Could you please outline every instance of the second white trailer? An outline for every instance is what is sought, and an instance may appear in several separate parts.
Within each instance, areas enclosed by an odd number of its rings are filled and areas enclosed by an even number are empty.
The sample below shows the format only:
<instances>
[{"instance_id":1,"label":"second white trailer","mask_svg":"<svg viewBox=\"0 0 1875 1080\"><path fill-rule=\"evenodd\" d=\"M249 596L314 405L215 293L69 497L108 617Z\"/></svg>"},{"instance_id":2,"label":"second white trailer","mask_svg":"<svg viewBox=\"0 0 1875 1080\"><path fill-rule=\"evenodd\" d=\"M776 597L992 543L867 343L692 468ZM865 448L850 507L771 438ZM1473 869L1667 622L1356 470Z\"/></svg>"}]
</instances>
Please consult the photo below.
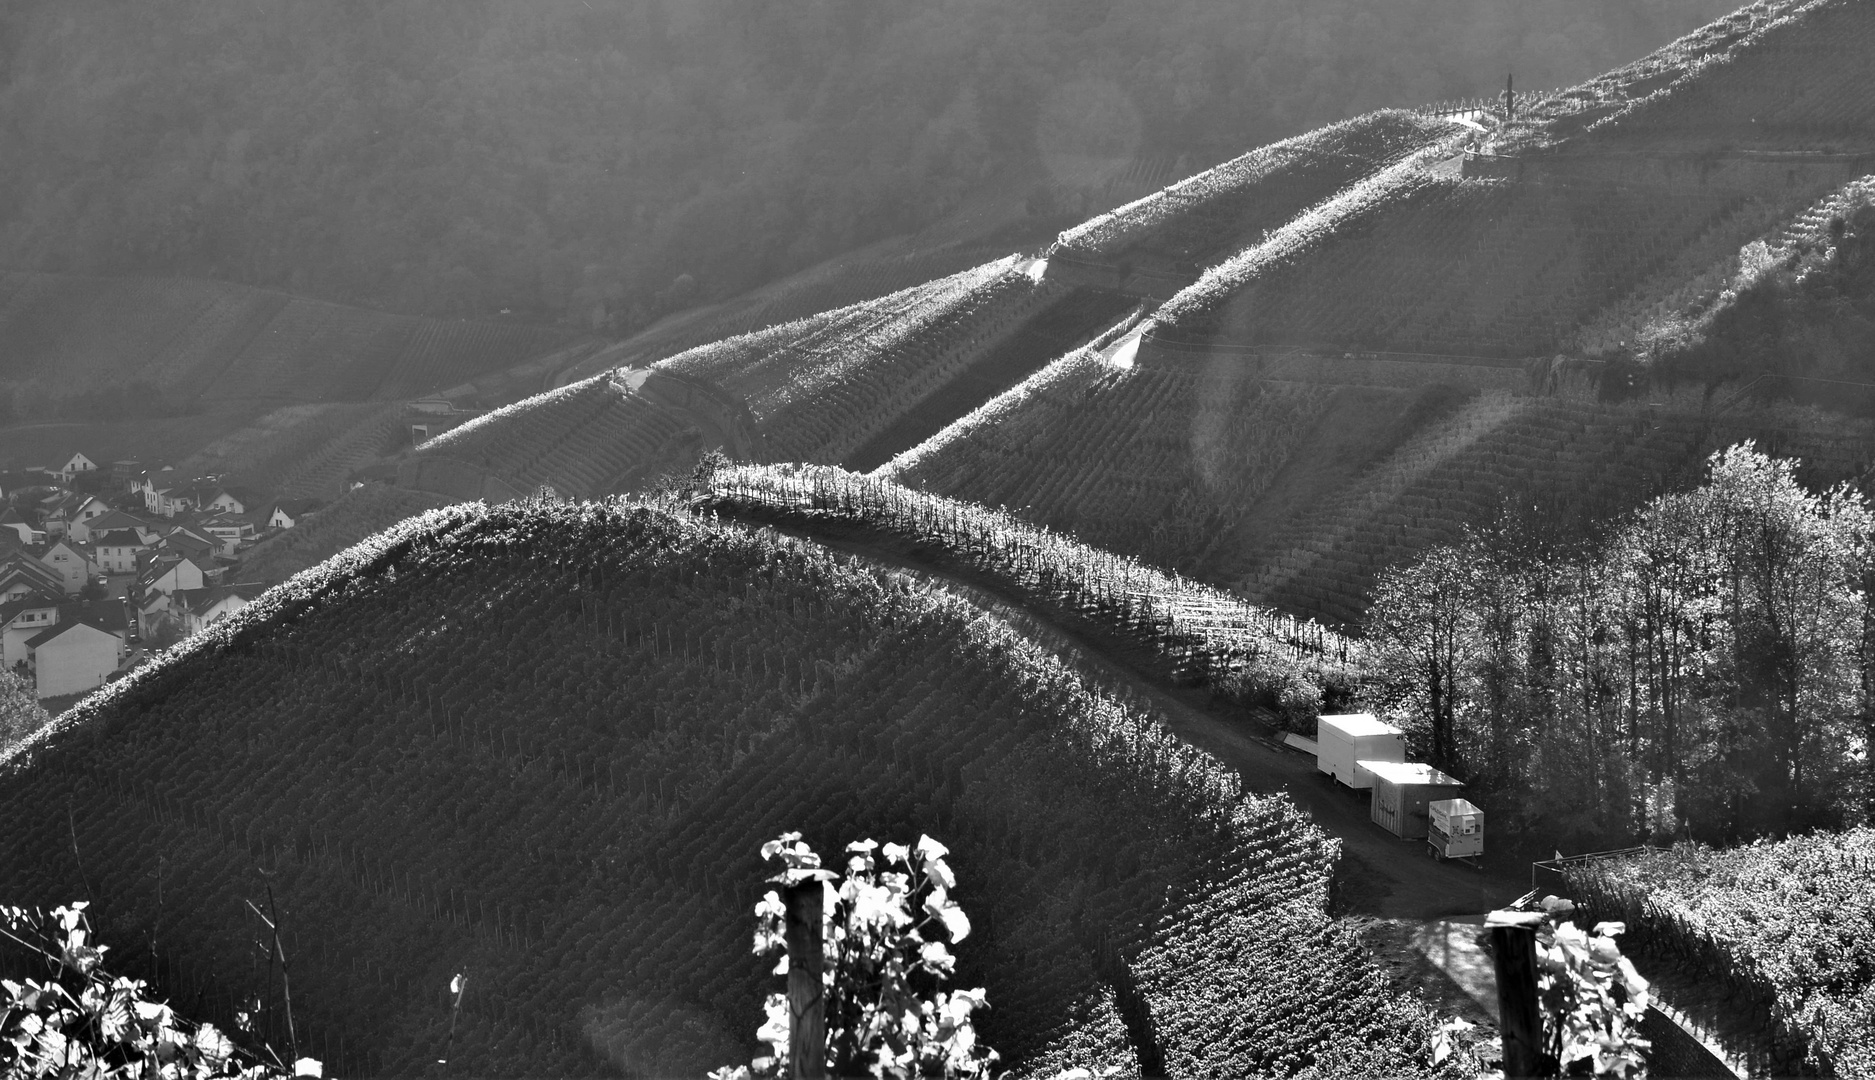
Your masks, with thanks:
<instances>
[{"instance_id":1,"label":"second white trailer","mask_svg":"<svg viewBox=\"0 0 1875 1080\"><path fill-rule=\"evenodd\" d=\"M1364 789L1373 787L1373 775L1357 768L1356 762L1363 759L1396 762L1405 761L1404 734L1399 728L1381 721L1369 713L1325 715L1319 718L1317 744L1318 771L1329 775L1348 787Z\"/></svg>"}]
</instances>

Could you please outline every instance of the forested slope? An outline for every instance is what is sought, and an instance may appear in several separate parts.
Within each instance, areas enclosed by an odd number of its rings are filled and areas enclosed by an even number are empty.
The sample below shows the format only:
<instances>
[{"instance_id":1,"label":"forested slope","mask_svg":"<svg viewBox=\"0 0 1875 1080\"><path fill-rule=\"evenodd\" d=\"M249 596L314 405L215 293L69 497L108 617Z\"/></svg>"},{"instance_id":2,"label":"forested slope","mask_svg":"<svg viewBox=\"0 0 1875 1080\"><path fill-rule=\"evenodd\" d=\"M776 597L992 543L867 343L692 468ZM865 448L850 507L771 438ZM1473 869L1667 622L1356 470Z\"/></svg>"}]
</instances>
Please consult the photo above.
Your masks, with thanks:
<instances>
[{"instance_id":1,"label":"forested slope","mask_svg":"<svg viewBox=\"0 0 1875 1080\"><path fill-rule=\"evenodd\" d=\"M1357 940L1324 912L1334 845L1283 799L1239 798L1227 773L1012 630L961 600L802 543L633 504L459 506L410 521L277 590L69 712L54 729L0 763L0 889L11 902L46 903L95 894L94 918L133 973L155 945L164 991L221 1023L253 984L246 899L272 888L284 921L299 1039L340 1074L431 1069L450 1021L441 988L459 971L470 980L448 1072L691 1075L748 1053L769 974L747 948L763 840L795 828L824 850L855 837L945 839L977 932L961 949L960 982L986 987L993 1010L979 1030L1025 1071L1158 1061L1183 1074L1286 1075L1310 1063L1336 1075L1421 1075L1430 1019L1418 1003L1394 997Z\"/></svg>"},{"instance_id":2,"label":"forested slope","mask_svg":"<svg viewBox=\"0 0 1875 1080\"><path fill-rule=\"evenodd\" d=\"M221 282L183 278L115 278L0 272L0 387L10 392L10 422L64 415L113 421L169 408L208 408L254 401L276 405L397 400L433 393L546 351L572 338L567 331L506 321L467 321L402 316Z\"/></svg>"}]
</instances>

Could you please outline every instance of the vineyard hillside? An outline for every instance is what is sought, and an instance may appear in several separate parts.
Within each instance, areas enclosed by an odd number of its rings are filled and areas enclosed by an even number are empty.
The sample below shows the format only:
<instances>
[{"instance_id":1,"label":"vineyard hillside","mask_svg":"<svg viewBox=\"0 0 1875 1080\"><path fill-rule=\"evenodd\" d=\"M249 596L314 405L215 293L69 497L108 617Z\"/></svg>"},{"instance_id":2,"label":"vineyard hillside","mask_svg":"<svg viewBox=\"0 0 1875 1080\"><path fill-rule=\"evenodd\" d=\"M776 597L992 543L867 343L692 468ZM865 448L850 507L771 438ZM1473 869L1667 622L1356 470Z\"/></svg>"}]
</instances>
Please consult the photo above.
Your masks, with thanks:
<instances>
[{"instance_id":1,"label":"vineyard hillside","mask_svg":"<svg viewBox=\"0 0 1875 1080\"><path fill-rule=\"evenodd\" d=\"M1063 232L1048 252L1052 271L1061 277L1165 300L1191 284L1205 269L1346 187L1421 149L1439 143L1455 144L1468 130L1454 121L1391 110L1363 116L1257 149Z\"/></svg>"},{"instance_id":2,"label":"vineyard hillside","mask_svg":"<svg viewBox=\"0 0 1875 1080\"><path fill-rule=\"evenodd\" d=\"M280 587L83 703L0 762L0 891L16 904L98 897L90 913L125 972L156 975L161 993L222 1024L253 994L275 1000L247 953L257 926L244 900L278 902L298 1044L340 1075L387 1073L693 1075L750 1055L770 972L749 950L764 839L798 828L823 852L856 838L945 840L975 932L960 946L959 984L986 988L992 1008L978 1030L1025 1076L1118 1064L1121 1075L1289 1075L1311 1064L1332 1075L1424 1075L1432 1017L1418 998L1402 998L1325 904L1337 847L1285 797L1242 796L1228 770L1169 735L1155 707L1117 698L991 613L915 579L766 532L629 502L529 503L454 506L408 521ZM451 1052L447 984L468 976ZM260 1026L284 1046L279 1010L262 1009Z\"/></svg>"},{"instance_id":3,"label":"vineyard hillside","mask_svg":"<svg viewBox=\"0 0 1875 1080\"><path fill-rule=\"evenodd\" d=\"M399 485L464 498L505 498L549 488L560 494L586 497L640 490L663 474L685 470L705 450L719 448L738 460L878 464L915 444L1060 355L1075 349L1127 317L1135 302L1116 293L1053 284L1042 279L1042 263L1008 257L897 293L682 352L647 368L609 370L488 413L427 443L399 463Z\"/></svg>"},{"instance_id":4,"label":"vineyard hillside","mask_svg":"<svg viewBox=\"0 0 1875 1080\"><path fill-rule=\"evenodd\" d=\"M1802 4L1754 5L1608 76L1522 106L1522 114L1480 113L1470 137L1381 170L1271 231L1264 240L1225 260L1160 309L1152 339L1179 344L1397 351L1514 358L1580 351L1596 356L1625 346L1620 336L1582 340L1582 332L1604 311L1679 263L1710 264L1875 164L1875 92L1864 77L1868 43L1875 40L1875 9L1853 0L1817 0Z\"/></svg>"},{"instance_id":5,"label":"vineyard hillside","mask_svg":"<svg viewBox=\"0 0 1875 1080\"><path fill-rule=\"evenodd\" d=\"M1521 370L1357 358L1208 356L1201 364L1157 366L1119 362L1111 349L1072 353L879 470L876 475L915 488L1007 510L1021 518L1232 590L1252 601L1339 624L1358 620L1377 572L1510 510L1539 505L1558 528L1586 537L1597 520L1624 512L1661 490L1694 484L1709 453L1748 438L1770 452L1803 458L1808 482L1864 481L1875 463L1875 427L1797 406L1742 406L1687 390L1659 402L1602 402L1570 394L1529 394Z\"/></svg>"},{"instance_id":6,"label":"vineyard hillside","mask_svg":"<svg viewBox=\"0 0 1875 1080\"><path fill-rule=\"evenodd\" d=\"M239 568L225 576L230 580L276 583L321 563L355 544L360 537L374 534L448 502L443 496L399 488L378 482L368 482L347 491L329 504L299 519L294 528L277 533L241 553Z\"/></svg>"}]
</instances>

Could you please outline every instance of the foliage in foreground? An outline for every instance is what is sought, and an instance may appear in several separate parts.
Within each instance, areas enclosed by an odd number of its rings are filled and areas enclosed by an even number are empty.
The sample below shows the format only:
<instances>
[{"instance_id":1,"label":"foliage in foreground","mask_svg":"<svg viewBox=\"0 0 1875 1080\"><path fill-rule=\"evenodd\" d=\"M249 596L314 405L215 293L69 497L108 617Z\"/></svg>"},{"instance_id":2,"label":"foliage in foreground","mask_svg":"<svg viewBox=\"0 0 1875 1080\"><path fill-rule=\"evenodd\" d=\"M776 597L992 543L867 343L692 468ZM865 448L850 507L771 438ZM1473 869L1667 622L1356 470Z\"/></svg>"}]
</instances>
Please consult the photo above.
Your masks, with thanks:
<instances>
[{"instance_id":1,"label":"foliage in foreground","mask_svg":"<svg viewBox=\"0 0 1875 1080\"><path fill-rule=\"evenodd\" d=\"M937 987L954 973L956 959L949 949L970 934L970 921L950 896L958 881L946 861L949 849L925 835L913 846L864 840L847 845L845 874L823 868L819 855L792 831L762 846L763 858L782 867L769 881L785 891L802 887L821 890L822 987L826 1041L825 1067L829 1076L987 1078L999 1055L977 1041L971 1013L988 1007L984 990L946 991ZM790 1075L791 1010L788 995L775 992L765 1001L766 1021L756 1037L771 1049L748 1067L717 1070L715 1080ZM774 973L786 976L801 960L791 953L785 930L786 910L781 893L770 889L756 907L755 954L780 958Z\"/></svg>"},{"instance_id":2,"label":"foliage in foreground","mask_svg":"<svg viewBox=\"0 0 1875 1080\"><path fill-rule=\"evenodd\" d=\"M0 906L0 936L44 966L42 978L0 979L0 1075L17 1080L83 1077L87 1080L131 1080L160 1077L164 1080L262 1079L322 1076L321 1062L300 1057L289 1070L276 1056L271 1064L211 1024L190 1022L165 1003L150 999L144 981L110 975L101 964L108 946L94 942L84 901L47 911Z\"/></svg>"},{"instance_id":3,"label":"foliage in foreground","mask_svg":"<svg viewBox=\"0 0 1875 1080\"><path fill-rule=\"evenodd\" d=\"M24 739L47 724L52 719L36 698L33 687L15 672L0 670L0 753L10 746Z\"/></svg>"},{"instance_id":4,"label":"foliage in foreground","mask_svg":"<svg viewBox=\"0 0 1875 1080\"><path fill-rule=\"evenodd\" d=\"M1875 831L1865 827L1838 834L1819 833L1723 849L1688 842L1615 860L1575 863L1566 868L1570 891L1598 918L1623 920L1635 949L1648 957L1674 960L1727 989L1732 1008L1772 1029L1776 1073L1795 1073L1806 1063L1826 1075L1863 1080L1875 1077L1875 902L1868 885L1875 876Z\"/></svg>"}]
</instances>

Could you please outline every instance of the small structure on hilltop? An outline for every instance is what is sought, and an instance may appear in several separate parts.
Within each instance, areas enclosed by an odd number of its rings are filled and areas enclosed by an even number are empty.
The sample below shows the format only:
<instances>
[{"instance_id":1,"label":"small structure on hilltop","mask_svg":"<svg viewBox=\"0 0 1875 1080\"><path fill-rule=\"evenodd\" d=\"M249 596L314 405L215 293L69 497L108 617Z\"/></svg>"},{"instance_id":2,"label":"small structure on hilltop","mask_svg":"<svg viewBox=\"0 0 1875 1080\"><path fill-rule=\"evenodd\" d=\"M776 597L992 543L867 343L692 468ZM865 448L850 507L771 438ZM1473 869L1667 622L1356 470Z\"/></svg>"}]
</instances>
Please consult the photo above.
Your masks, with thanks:
<instances>
[{"instance_id":1,"label":"small structure on hilltop","mask_svg":"<svg viewBox=\"0 0 1875 1080\"><path fill-rule=\"evenodd\" d=\"M1399 762L1405 760L1404 734L1399 728L1381 721L1369 712L1319 717L1316 749L1318 770L1351 788L1364 789L1372 786L1372 779L1358 768L1357 762L1366 759Z\"/></svg>"},{"instance_id":2,"label":"small structure on hilltop","mask_svg":"<svg viewBox=\"0 0 1875 1080\"><path fill-rule=\"evenodd\" d=\"M1372 790L1370 814L1373 821L1403 839L1425 839L1430 834L1430 804L1435 801L1457 799L1463 783L1428 764L1367 759L1357 762L1357 769L1369 775Z\"/></svg>"}]
</instances>

